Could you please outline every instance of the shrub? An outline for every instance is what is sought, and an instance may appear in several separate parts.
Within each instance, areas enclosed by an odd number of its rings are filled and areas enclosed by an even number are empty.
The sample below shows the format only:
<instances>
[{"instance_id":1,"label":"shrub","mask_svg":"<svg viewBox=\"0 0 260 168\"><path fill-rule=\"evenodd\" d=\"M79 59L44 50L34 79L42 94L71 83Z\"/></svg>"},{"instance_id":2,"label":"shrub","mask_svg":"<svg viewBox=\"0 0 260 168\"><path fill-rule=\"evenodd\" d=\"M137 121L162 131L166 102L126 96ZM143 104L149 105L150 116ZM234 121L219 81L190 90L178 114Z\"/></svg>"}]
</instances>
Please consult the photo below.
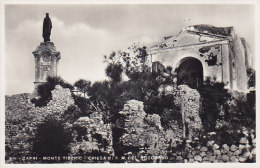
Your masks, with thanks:
<instances>
[{"instance_id":1,"label":"shrub","mask_svg":"<svg viewBox=\"0 0 260 168\"><path fill-rule=\"evenodd\" d=\"M216 121L220 118L219 114L221 110L221 106L226 112L228 109L228 107L226 103L231 97L231 96L228 92L228 90L224 88L225 84L214 81L213 80L212 82L210 78L207 78L202 86L199 87L198 90L201 96L202 105L202 109L200 115L202 122L204 127L207 132L211 131L215 131Z\"/></svg>"},{"instance_id":2,"label":"shrub","mask_svg":"<svg viewBox=\"0 0 260 168\"><path fill-rule=\"evenodd\" d=\"M80 117L84 116L84 112L83 114L82 112L77 106L73 105L72 105L70 106L69 106L67 110L65 110L63 115L62 117L63 121L67 122L72 123L78 119Z\"/></svg>"},{"instance_id":3,"label":"shrub","mask_svg":"<svg viewBox=\"0 0 260 168\"><path fill-rule=\"evenodd\" d=\"M112 81L117 83L121 81L122 79L122 75L123 69L122 65L117 63L118 64L114 64L110 63L106 68L106 74Z\"/></svg>"},{"instance_id":4,"label":"shrub","mask_svg":"<svg viewBox=\"0 0 260 168\"><path fill-rule=\"evenodd\" d=\"M37 92L39 96L39 98L37 99L35 98L30 101L36 105L34 106L41 107L46 106L48 103L52 98L52 96L51 91L54 90L56 85L60 85L64 88L74 89L73 88L73 86L63 80L62 78L58 77L48 77L47 80L47 82L42 84L37 87Z\"/></svg>"},{"instance_id":5,"label":"shrub","mask_svg":"<svg viewBox=\"0 0 260 168\"><path fill-rule=\"evenodd\" d=\"M68 146L72 139L71 132L65 129L63 123L53 118L47 117L45 121L37 126L37 132L34 140L33 147L33 152L36 156L40 157L47 156L64 156L68 155L69 151L69 146Z\"/></svg>"},{"instance_id":6,"label":"shrub","mask_svg":"<svg viewBox=\"0 0 260 168\"><path fill-rule=\"evenodd\" d=\"M81 112L82 116L88 116L91 111L93 110L90 105L90 100L84 97L79 96L75 95L73 95L73 98L76 106L78 106Z\"/></svg>"}]
</instances>

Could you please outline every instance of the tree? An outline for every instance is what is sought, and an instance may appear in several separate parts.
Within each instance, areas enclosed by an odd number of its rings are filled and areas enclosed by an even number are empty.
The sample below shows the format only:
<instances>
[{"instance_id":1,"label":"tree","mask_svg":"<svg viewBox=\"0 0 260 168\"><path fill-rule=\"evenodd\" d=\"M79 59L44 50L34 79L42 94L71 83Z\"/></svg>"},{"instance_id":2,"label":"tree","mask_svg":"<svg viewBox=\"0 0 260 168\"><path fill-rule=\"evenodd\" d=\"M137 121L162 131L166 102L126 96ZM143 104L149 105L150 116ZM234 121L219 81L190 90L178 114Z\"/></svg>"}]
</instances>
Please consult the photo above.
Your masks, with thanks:
<instances>
[{"instance_id":1,"label":"tree","mask_svg":"<svg viewBox=\"0 0 260 168\"><path fill-rule=\"evenodd\" d=\"M77 81L76 81L73 86L77 87L79 91L83 93L83 94L85 98L85 94L90 87L91 86L91 82L87 80L81 79Z\"/></svg>"},{"instance_id":2,"label":"tree","mask_svg":"<svg viewBox=\"0 0 260 168\"><path fill-rule=\"evenodd\" d=\"M219 114L221 109L219 108L221 108L226 111L228 110L228 107L226 103L231 97L231 96L227 89L224 88L226 84L219 82L213 81L208 77L204 82L202 86L198 87L198 90L201 96L202 104L202 110L200 116L205 129L208 131L215 131L216 121L216 120L220 118Z\"/></svg>"},{"instance_id":3,"label":"tree","mask_svg":"<svg viewBox=\"0 0 260 168\"><path fill-rule=\"evenodd\" d=\"M122 75L123 69L122 65L118 63L114 64L110 63L106 68L106 75L113 81L111 82L117 83L121 82L122 78Z\"/></svg>"},{"instance_id":4,"label":"tree","mask_svg":"<svg viewBox=\"0 0 260 168\"><path fill-rule=\"evenodd\" d=\"M37 129L37 133L36 133L33 145L33 149L32 149L34 154L39 157L48 156L67 156L69 152L69 143L70 143L72 139L72 135L70 131L66 130L63 122L58 120L51 117L47 117L43 123L38 124Z\"/></svg>"},{"instance_id":5,"label":"tree","mask_svg":"<svg viewBox=\"0 0 260 168\"><path fill-rule=\"evenodd\" d=\"M46 106L48 103L52 98L52 96L51 91L54 90L56 85L60 85L64 88L69 88L71 91L73 88L74 87L70 84L66 82L60 77L48 77L46 82L42 84L37 87L37 92L39 96L39 98L35 98L31 100L35 105L35 106L39 107Z\"/></svg>"},{"instance_id":6,"label":"tree","mask_svg":"<svg viewBox=\"0 0 260 168\"><path fill-rule=\"evenodd\" d=\"M108 64L108 66L111 66L111 64L113 65L112 67L116 65L117 68L121 70L122 67L124 73L131 79L137 79L139 78L141 73L144 73L152 70L150 68L148 65L148 54L147 49L145 46L141 47L135 44L133 44L133 45L129 47L127 51L122 51L114 52L114 51L108 56L105 55L104 58L104 62ZM111 76L109 73L109 77Z\"/></svg>"}]
</instances>

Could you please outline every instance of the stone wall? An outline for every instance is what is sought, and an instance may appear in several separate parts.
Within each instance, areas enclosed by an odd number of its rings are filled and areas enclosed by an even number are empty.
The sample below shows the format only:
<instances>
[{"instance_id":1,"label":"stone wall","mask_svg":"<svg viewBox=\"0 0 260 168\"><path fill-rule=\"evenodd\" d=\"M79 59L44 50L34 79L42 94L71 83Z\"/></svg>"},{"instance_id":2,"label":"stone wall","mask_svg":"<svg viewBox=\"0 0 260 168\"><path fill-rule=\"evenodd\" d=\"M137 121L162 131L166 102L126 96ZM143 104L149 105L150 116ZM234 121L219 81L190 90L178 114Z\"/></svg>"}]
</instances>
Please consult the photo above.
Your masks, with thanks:
<instances>
[{"instance_id":1,"label":"stone wall","mask_svg":"<svg viewBox=\"0 0 260 168\"><path fill-rule=\"evenodd\" d=\"M67 108L74 103L70 90L63 88L58 84L52 92L52 100L45 106L40 108L34 106L34 104L30 102L30 94L22 94L11 96L6 96L6 101L5 112L6 116L5 129L5 133L6 141L5 139L6 149L6 157L7 162L23 162L23 160L19 160L20 156L24 156L29 155L32 148L32 143L31 139L34 138L36 131L36 126L45 119L46 116L51 116L56 118L60 120L62 115Z\"/></svg>"},{"instance_id":2,"label":"stone wall","mask_svg":"<svg viewBox=\"0 0 260 168\"><path fill-rule=\"evenodd\" d=\"M114 151L112 147L112 129L111 124L104 124L102 114L99 112L95 112L90 115L90 117L81 117L73 123L72 129L73 131L73 142L72 140L70 147L72 156L73 155L92 155L93 153L98 154L105 156L114 156Z\"/></svg>"},{"instance_id":3,"label":"stone wall","mask_svg":"<svg viewBox=\"0 0 260 168\"><path fill-rule=\"evenodd\" d=\"M254 133L250 133L241 138L239 142L234 142L234 144L226 145L228 144L223 144L221 145L214 143L214 140L209 141L208 140L206 145L197 145L195 146L190 143L186 144L186 149L184 149L188 152L186 153L182 156L179 155L179 159L183 162L197 163L201 162L206 163L212 162L210 163L217 163L230 162L234 163L241 162L255 162L256 160L256 141ZM177 154L176 157L178 156Z\"/></svg>"},{"instance_id":4,"label":"stone wall","mask_svg":"<svg viewBox=\"0 0 260 168\"><path fill-rule=\"evenodd\" d=\"M118 113L122 115L124 133L119 140L123 146L124 156L128 157L135 156L135 159L125 160L125 162L169 162L173 163L178 162L189 162L193 163L200 162L255 162L256 152L256 139L254 131L240 130L243 136L236 143L235 141L230 144L220 144L212 137L213 133L201 138L200 133L202 128L202 124L198 114L200 105L200 96L197 91L181 84L177 89L166 87L166 94L174 94L176 97L175 103L181 106L181 111L185 117L186 128L188 131L186 143L184 143L181 135L182 129L177 125L176 121L168 121L173 125L166 129L161 126L161 117L157 114L145 114L143 102L135 100L130 100L125 104L123 109ZM25 160L21 160L21 156L26 156L31 154L32 144L31 138L35 136L37 125L44 120L46 116L52 116L61 121L64 112L69 106L74 105L74 101L72 97L69 89L65 89L60 86L56 86L52 93L52 100L44 107L36 107L29 100L30 94L23 94L11 96L6 96L6 141L6 163L18 163L29 162ZM115 156L112 141L113 140L111 124L105 124L103 121L102 112L94 112L88 117L81 117L67 126L73 132L73 140L70 145L70 156L76 156L81 155L86 156L90 155ZM154 156L149 160L143 159L149 156Z\"/></svg>"},{"instance_id":5,"label":"stone wall","mask_svg":"<svg viewBox=\"0 0 260 168\"><path fill-rule=\"evenodd\" d=\"M125 152L125 156L130 156L134 155L138 158L133 162L141 162L141 157L150 155L154 156L158 156L167 157L167 148L176 144L179 139L174 135L174 131L167 130L167 131L163 130L161 125L160 116L156 114L151 115L144 112L143 107L143 102L138 101L134 100L130 100L124 105L124 109L120 113L125 117L124 121L125 125L124 127L125 133L121 136L120 140L125 147L129 150ZM154 162L159 161L156 159L151 160ZM161 161L163 160L158 159Z\"/></svg>"},{"instance_id":6,"label":"stone wall","mask_svg":"<svg viewBox=\"0 0 260 168\"><path fill-rule=\"evenodd\" d=\"M123 145L127 147L124 155L127 157L135 157L135 160L126 160L126 162L147 162L147 160L141 159L149 156L153 156L152 162L176 162L185 163L189 162L191 163L210 162L214 163L233 162L255 162L256 152L256 140L254 131L249 132L244 130L243 135L239 141L232 144L217 144L214 140L214 132L210 133L206 136L200 137L203 139L199 139L192 131L192 136L189 136L190 140L186 140L185 145L176 133L176 130L170 129L166 130L161 127L160 116L156 114L151 115L147 114L143 111L143 103L135 100L130 100L125 104L124 108L120 113L125 117L124 121L125 125L124 129L125 133L121 136L120 140ZM195 120L189 123L187 129L196 130L201 128L201 122L199 119L198 115L195 115ZM193 101L198 103L197 98L199 98L195 91L190 90L189 94L186 98L191 96L198 97ZM183 91L188 89L184 86L180 86L180 93L183 93ZM157 159L159 158L165 158L163 159Z\"/></svg>"},{"instance_id":7,"label":"stone wall","mask_svg":"<svg viewBox=\"0 0 260 168\"><path fill-rule=\"evenodd\" d=\"M201 132L202 128L202 123L199 115L200 107L200 95L198 91L194 89L189 88L187 85L180 85L174 90L173 94L175 95L176 99L175 103L181 107L181 111L183 119L183 122L187 125L188 133L187 138L190 139L194 138L196 136Z\"/></svg>"}]
</instances>

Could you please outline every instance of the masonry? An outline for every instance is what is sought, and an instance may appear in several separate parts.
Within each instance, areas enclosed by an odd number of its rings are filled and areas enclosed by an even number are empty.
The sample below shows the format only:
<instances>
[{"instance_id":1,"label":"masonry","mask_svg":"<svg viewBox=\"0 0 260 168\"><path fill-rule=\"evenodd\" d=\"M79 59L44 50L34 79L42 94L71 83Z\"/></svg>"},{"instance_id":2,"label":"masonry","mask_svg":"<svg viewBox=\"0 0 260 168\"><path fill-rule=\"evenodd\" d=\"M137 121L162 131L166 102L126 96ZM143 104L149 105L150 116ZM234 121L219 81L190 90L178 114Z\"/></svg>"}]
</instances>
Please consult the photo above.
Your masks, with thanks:
<instances>
[{"instance_id":1,"label":"masonry","mask_svg":"<svg viewBox=\"0 0 260 168\"><path fill-rule=\"evenodd\" d=\"M41 42L40 44L33 53L35 60L35 80L34 85L36 89L38 85L47 81L48 80L46 80L48 76L52 77L56 77L57 75L58 64L61 57L59 51L56 51L56 48L53 42Z\"/></svg>"},{"instance_id":2,"label":"masonry","mask_svg":"<svg viewBox=\"0 0 260 168\"><path fill-rule=\"evenodd\" d=\"M174 36L164 37L164 40L150 48L150 54L152 62L161 62L165 67L170 66L177 72L177 79L179 84L186 84L182 82L187 78L194 78L198 84L203 82L207 76L219 82L224 82L228 89L246 92L248 91L247 80L248 82L247 69L252 68L252 56L248 45L244 39L239 37L236 35L233 27L217 27L206 25L194 25L183 29L178 35Z\"/></svg>"}]
</instances>

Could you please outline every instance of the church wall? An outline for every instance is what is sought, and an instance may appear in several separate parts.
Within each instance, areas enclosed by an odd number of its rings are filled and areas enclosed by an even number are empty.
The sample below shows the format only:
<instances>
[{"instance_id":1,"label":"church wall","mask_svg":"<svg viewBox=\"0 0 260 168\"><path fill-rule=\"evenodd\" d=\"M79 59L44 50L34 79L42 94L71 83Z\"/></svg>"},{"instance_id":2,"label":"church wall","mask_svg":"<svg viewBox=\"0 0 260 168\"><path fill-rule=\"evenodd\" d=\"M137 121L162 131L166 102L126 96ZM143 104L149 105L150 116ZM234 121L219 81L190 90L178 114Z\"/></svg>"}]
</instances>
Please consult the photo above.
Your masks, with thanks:
<instances>
[{"instance_id":1,"label":"church wall","mask_svg":"<svg viewBox=\"0 0 260 168\"><path fill-rule=\"evenodd\" d=\"M231 73L232 69L230 68L231 66L229 65L231 65L229 57L230 52L229 51L229 46L228 44L225 44L221 45L222 65L222 72L223 82L227 84L226 86L227 88L231 88L232 87L231 78L232 77L230 73Z\"/></svg>"},{"instance_id":2,"label":"church wall","mask_svg":"<svg viewBox=\"0 0 260 168\"><path fill-rule=\"evenodd\" d=\"M223 60L222 58L227 56L229 53L228 44L227 46L227 41L221 41L218 43L209 43L197 45L193 45L182 47L166 49L162 49L155 51L152 52L152 62L159 61L166 67L171 65L174 69L178 68L180 64L183 59L188 59L188 57L192 57L198 59L202 63L203 69L203 75L205 80L207 76L208 77L215 78L217 82L221 82L226 81L227 83L230 79L230 76L227 69L228 69L229 60L227 58ZM215 62L209 59L213 57L215 57ZM224 74L224 69L227 70Z\"/></svg>"},{"instance_id":3,"label":"church wall","mask_svg":"<svg viewBox=\"0 0 260 168\"><path fill-rule=\"evenodd\" d=\"M236 76L235 81L236 79L236 85L237 90L243 91L247 91L247 71L245 61L246 56L245 53L245 49L240 38L236 38L233 43L234 44L233 48L234 56L234 65L235 63L234 69Z\"/></svg>"}]
</instances>

